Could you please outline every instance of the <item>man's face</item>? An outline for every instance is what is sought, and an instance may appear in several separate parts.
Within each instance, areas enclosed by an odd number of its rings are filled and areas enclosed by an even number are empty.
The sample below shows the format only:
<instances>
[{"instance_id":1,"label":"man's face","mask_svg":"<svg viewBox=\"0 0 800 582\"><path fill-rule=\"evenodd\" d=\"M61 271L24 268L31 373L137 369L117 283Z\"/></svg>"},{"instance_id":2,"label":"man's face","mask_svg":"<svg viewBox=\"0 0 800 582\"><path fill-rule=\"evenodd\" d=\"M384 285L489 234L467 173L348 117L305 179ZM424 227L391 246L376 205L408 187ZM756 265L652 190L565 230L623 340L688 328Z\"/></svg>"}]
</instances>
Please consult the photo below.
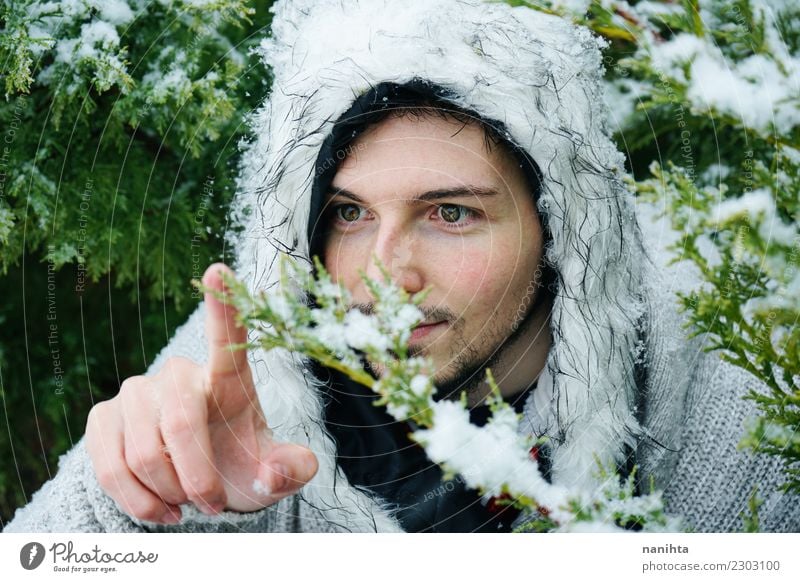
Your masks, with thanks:
<instances>
[{"instance_id":1,"label":"man's face","mask_svg":"<svg viewBox=\"0 0 800 582\"><path fill-rule=\"evenodd\" d=\"M481 127L435 116L393 116L370 128L352 144L333 181L325 208L325 227L329 229L324 246L323 260L332 277L352 292L354 304L365 312L371 309L371 296L357 273L362 268L371 279L383 279L372 259L374 253L389 270L394 281L412 294L432 285L432 290L421 307L427 325L416 328L410 342L411 351L432 358L435 368L434 381L441 386L460 378L467 369L479 367L492 357L495 375L499 382L525 358L541 332L525 324L514 335L512 345L505 341L528 314L538 295L543 242L542 228L525 178L514 157L495 144L489 152Z\"/></svg>"}]
</instances>

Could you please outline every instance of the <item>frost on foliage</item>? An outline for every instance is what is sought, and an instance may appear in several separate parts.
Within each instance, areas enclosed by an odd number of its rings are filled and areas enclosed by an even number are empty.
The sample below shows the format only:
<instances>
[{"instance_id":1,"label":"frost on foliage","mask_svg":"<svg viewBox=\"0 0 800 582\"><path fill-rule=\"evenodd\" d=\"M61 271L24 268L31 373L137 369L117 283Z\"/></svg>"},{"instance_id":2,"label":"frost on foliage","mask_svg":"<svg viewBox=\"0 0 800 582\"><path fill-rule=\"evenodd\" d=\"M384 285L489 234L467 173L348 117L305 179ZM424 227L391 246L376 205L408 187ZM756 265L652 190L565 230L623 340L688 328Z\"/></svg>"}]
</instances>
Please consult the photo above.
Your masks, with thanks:
<instances>
[{"instance_id":1,"label":"frost on foliage","mask_svg":"<svg viewBox=\"0 0 800 582\"><path fill-rule=\"evenodd\" d=\"M674 105L682 104L695 115L724 116L729 123L754 130L766 137L772 132L789 137L800 124L800 56L798 52L800 5L791 2L777 3L760 0L699 0L695 2L635 2L605 0L590 3L553 1L540 3L545 7L570 16L614 41L625 40L633 43L632 49L625 49L608 79L608 92L616 98L608 101L619 127L627 129L635 126L636 114L630 105L646 108L669 101Z\"/></svg>"},{"instance_id":2,"label":"frost on foliage","mask_svg":"<svg viewBox=\"0 0 800 582\"><path fill-rule=\"evenodd\" d=\"M352 310L345 315L344 326L344 338L348 345L355 349L363 351L371 350L386 351L391 346L388 338L382 334L377 319L366 315L356 310Z\"/></svg>"},{"instance_id":3,"label":"frost on foliage","mask_svg":"<svg viewBox=\"0 0 800 582\"><path fill-rule=\"evenodd\" d=\"M800 124L800 100L795 80L800 77L800 61L794 57L778 63L771 56L753 55L737 63L731 62L709 47L705 47L704 52L696 57L691 65L691 84L686 94L696 108L709 108L740 120L743 125L765 133L775 130L787 134Z\"/></svg>"},{"instance_id":4,"label":"frost on foliage","mask_svg":"<svg viewBox=\"0 0 800 582\"><path fill-rule=\"evenodd\" d=\"M685 87L685 95L692 108L701 114L712 112L730 117L732 121L765 135L775 132L788 136L800 123L800 94L797 80L800 76L800 55L788 49L779 29L781 21L798 17L798 7L780 6L754 1L749 2L753 20L747 22L747 3L740 8L729 2L707 1L700 2L700 18L705 17L706 34L698 35L696 31L681 33L664 42L651 41L643 45L641 58L650 58L655 71L675 80Z\"/></svg>"},{"instance_id":5,"label":"frost on foliage","mask_svg":"<svg viewBox=\"0 0 800 582\"><path fill-rule=\"evenodd\" d=\"M245 28L254 12L252 0L217 0L210 2L123 0L22 0L0 3L0 57L5 100L0 103L0 116L13 130L3 163L6 172L2 224L45 224L41 232L5 235L1 226L0 235L7 243L0 258L0 269L4 272L27 252L33 262L41 260L48 245L81 247L80 258L92 283L110 273L119 286L144 284L148 298L169 296L180 310L191 291L185 283L192 268L186 254L188 239L194 258L215 256L236 174L237 142L245 130L240 117L257 104L254 88L264 87L264 71L259 62L245 70L247 50L257 42ZM158 242L153 219L134 224L129 209L140 208L143 216L164 217L163 209L169 208L170 231ZM191 222L210 176L215 182L214 212L205 212L199 225ZM172 261L157 261L141 266L136 255L179 257ZM114 215L114 229L107 228L112 206L125 211ZM139 234L143 245L135 249L127 243ZM68 260L78 262L78 251ZM147 166L146 174L134 169Z\"/></svg>"},{"instance_id":6,"label":"frost on foliage","mask_svg":"<svg viewBox=\"0 0 800 582\"><path fill-rule=\"evenodd\" d=\"M244 57L216 30L224 20L235 23L246 20L251 11L242 0L227 0L200 3L184 1L155 3L132 0L63 0L48 2L23 0L9 4L2 9L3 29L0 45L8 71L6 78L6 95L15 90L28 92L35 77L37 83L62 87L66 94L73 95L92 85L101 93L114 88L126 94L134 88L136 69L146 71L151 57L150 45L167 46L183 44L184 29L194 33L193 46L201 47L201 41L227 44L225 60L244 64ZM141 58L133 69L128 61L130 46L139 42L144 43ZM204 57L199 49L191 55L196 61ZM168 79L158 86L167 87L175 82ZM174 69L164 72L165 77L177 75Z\"/></svg>"},{"instance_id":7,"label":"frost on foliage","mask_svg":"<svg viewBox=\"0 0 800 582\"><path fill-rule=\"evenodd\" d=\"M548 483L540 473L537 461L528 453L532 443L518 434L519 416L502 398L489 370L486 377L493 394L488 403L493 415L483 428L470 423L465 401L434 400L435 388L432 381L432 362L422 357L408 357L407 343L413 328L424 319L418 306L427 294L427 290L411 297L393 283L381 264L384 281L369 280L363 273L362 278L373 297L373 312L368 315L349 307L350 293L333 283L321 263L315 258L316 278L291 259L282 256L280 287L253 297L240 282L225 280L231 296L211 291L220 299L234 304L243 323L257 332L258 340L251 346L269 350L278 347L292 350L342 372L381 396L377 401L397 420L412 422L412 438L423 446L429 458L441 466L448 477L459 473L468 485L487 497L507 495L530 520L520 529L614 529L634 525L650 532L677 528L677 523L666 518L658 494L634 497L632 476L623 485L616 474L601 471L596 492L573 491ZM370 369L381 371L374 376L366 371L365 360Z\"/></svg>"},{"instance_id":8,"label":"frost on foliage","mask_svg":"<svg viewBox=\"0 0 800 582\"><path fill-rule=\"evenodd\" d=\"M588 15L575 15L576 19L618 42L606 55L607 80L621 144L630 152L631 167L649 167L651 176L629 181L643 202L657 205L669 219L679 239L669 247L675 259L692 262L702 281L679 295L694 334L706 334L708 348L758 378L768 388L748 394L763 414L742 441L757 451L778 455L786 462L787 489L800 492L800 446L793 442L781 447L777 435L800 430L800 277L800 142L800 4L792 2L701 0L692 3L608 2L593 4ZM652 146L657 142L657 162Z\"/></svg>"}]
</instances>

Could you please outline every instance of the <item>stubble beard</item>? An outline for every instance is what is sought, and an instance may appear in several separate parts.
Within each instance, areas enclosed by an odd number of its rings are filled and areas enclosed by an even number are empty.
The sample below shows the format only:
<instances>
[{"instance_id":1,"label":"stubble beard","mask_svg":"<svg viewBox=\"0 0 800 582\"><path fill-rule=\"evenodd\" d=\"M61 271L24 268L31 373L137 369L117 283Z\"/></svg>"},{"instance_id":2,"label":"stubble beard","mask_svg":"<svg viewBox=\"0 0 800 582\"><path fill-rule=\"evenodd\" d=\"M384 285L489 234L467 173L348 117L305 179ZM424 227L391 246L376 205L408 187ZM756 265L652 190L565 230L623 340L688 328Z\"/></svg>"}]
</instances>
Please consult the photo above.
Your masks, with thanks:
<instances>
[{"instance_id":1,"label":"stubble beard","mask_svg":"<svg viewBox=\"0 0 800 582\"><path fill-rule=\"evenodd\" d=\"M482 400L485 394L485 369L494 367L517 343L528 331L536 318L542 291L541 287L534 300L529 302L527 310L522 318L513 320L510 324L504 323L495 326L468 342L463 336L463 320L458 320L450 329L455 336L451 344L456 353L448 367L455 371L448 375L445 371L444 376L434 376L434 383L438 388L434 400L459 400L462 393L466 393L467 402L472 405ZM425 346L410 346L409 355L427 355ZM475 346L490 346L486 349L481 351ZM503 362L508 366L513 363Z\"/></svg>"},{"instance_id":2,"label":"stubble beard","mask_svg":"<svg viewBox=\"0 0 800 582\"><path fill-rule=\"evenodd\" d=\"M542 282L537 281L537 292L527 306L527 310L521 318L517 316L509 323L502 323L495 325L471 341L467 341L463 334L464 320L448 309L426 309L420 306L425 321L451 321L450 331L454 337L450 344L451 352L456 351L446 369L454 371L449 374L445 371L435 374L433 380L437 388L433 400L459 400L463 392L471 406L483 400L486 392L485 381L485 369L494 367L518 342L530 329L540 309L549 309L547 292ZM428 346L410 345L407 352L410 357L417 356L428 357ZM350 305L368 316L374 313L374 305L370 303ZM366 368L376 378L382 377L383 372L382 366L371 365ZM490 346L482 352L475 346ZM505 366L512 367L513 362L503 362ZM501 372L493 369L495 377ZM498 317L490 320L497 321Z\"/></svg>"}]
</instances>

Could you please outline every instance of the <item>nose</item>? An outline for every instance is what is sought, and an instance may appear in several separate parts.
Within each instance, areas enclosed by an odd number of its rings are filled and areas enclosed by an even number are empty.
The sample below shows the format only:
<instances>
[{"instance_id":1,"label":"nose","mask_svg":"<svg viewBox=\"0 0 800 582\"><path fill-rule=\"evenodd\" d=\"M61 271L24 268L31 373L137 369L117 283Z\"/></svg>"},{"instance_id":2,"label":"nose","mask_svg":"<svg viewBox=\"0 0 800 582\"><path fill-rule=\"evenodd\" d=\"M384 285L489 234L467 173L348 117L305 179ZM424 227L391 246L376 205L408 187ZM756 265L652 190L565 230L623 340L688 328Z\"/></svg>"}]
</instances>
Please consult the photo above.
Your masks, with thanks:
<instances>
[{"instance_id":1,"label":"nose","mask_svg":"<svg viewBox=\"0 0 800 582\"><path fill-rule=\"evenodd\" d=\"M410 294L416 293L424 289L425 283L419 250L414 232L409 230L398 224L383 223L378 229L372 248L372 252L368 258L365 271L368 278L384 282L384 275L376 264L375 257L381 262L395 284Z\"/></svg>"}]
</instances>

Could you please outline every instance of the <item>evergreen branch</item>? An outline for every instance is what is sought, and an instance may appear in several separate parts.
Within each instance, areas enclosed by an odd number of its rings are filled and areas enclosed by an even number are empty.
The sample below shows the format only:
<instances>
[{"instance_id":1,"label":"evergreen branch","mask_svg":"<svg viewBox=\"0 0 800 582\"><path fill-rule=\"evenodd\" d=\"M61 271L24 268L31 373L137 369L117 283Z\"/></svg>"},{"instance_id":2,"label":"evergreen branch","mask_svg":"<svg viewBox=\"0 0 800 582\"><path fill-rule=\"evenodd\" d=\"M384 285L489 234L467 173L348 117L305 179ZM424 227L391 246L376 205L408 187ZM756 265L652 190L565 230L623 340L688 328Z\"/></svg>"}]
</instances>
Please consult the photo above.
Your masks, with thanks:
<instances>
[{"instance_id":1,"label":"evergreen branch","mask_svg":"<svg viewBox=\"0 0 800 582\"><path fill-rule=\"evenodd\" d=\"M660 496L656 493L635 497L633 474L621 483L619 476L599 463L597 487L594 491L569 490L549 483L540 475L537 461L529 455L530 443L517 435L518 416L502 398L490 369L486 370L491 418L484 428L470 424L464 393L460 402L434 400L433 363L429 359L407 356L407 343L413 328L425 318L417 306L431 289L410 296L394 284L384 266L374 257L384 281L370 280L362 271L361 278L374 300L374 312L370 317L356 310L347 311L351 295L332 281L318 258L314 257L315 275L282 254L280 264L280 288L252 296L242 283L225 276L226 293L215 291L193 282L198 288L237 308L239 321L256 332L260 339L254 343L266 351L278 347L288 349L339 371L374 391L380 397L374 404L385 407L397 421L412 421L416 427L410 437L424 447L430 459L440 465L446 477L461 474L467 484L486 497L505 497L534 522L525 528L580 529L589 523L609 528L641 527L650 531L675 529L678 522L664 515ZM305 295L307 303L297 299Z\"/></svg>"}]
</instances>

